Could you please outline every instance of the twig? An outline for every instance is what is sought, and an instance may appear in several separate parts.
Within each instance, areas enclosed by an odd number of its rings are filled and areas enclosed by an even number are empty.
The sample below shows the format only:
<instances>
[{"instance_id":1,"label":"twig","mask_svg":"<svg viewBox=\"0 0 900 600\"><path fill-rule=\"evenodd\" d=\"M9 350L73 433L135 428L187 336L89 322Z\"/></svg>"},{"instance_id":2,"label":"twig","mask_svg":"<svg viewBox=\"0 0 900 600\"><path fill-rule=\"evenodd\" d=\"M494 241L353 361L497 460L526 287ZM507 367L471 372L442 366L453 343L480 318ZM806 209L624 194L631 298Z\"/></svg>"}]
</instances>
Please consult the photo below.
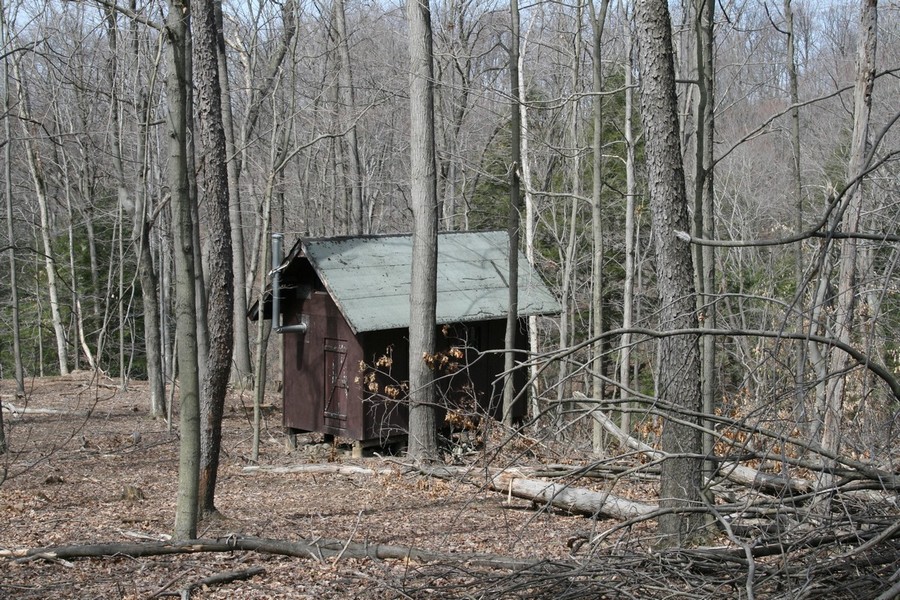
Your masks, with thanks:
<instances>
[{"instance_id":1,"label":"twig","mask_svg":"<svg viewBox=\"0 0 900 600\"><path fill-rule=\"evenodd\" d=\"M189 599L193 590L205 586L219 585L236 581L249 579L265 572L265 568L256 566L247 569L216 574L202 579L196 582L190 584L177 592L166 592L157 595L170 596L180 596L185 600Z\"/></svg>"}]
</instances>

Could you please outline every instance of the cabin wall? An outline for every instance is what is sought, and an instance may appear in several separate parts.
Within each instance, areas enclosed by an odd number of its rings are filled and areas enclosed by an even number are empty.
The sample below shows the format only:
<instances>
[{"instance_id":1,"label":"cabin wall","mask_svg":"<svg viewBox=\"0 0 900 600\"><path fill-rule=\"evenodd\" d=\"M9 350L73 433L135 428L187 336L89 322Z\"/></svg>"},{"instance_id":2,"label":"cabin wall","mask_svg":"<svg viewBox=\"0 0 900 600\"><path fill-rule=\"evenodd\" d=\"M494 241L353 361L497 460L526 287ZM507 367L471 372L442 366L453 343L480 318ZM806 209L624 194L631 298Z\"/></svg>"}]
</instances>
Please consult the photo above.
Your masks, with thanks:
<instances>
[{"instance_id":1,"label":"cabin wall","mask_svg":"<svg viewBox=\"0 0 900 600\"><path fill-rule=\"evenodd\" d=\"M363 439L363 415L359 400L362 396L361 382L357 375L362 355L359 342L327 291L305 290L304 295L289 302L285 309L288 324L298 323L304 316L309 325L305 334L284 334L284 399L283 422L285 427L294 430L325 433L355 439Z\"/></svg>"}]
</instances>

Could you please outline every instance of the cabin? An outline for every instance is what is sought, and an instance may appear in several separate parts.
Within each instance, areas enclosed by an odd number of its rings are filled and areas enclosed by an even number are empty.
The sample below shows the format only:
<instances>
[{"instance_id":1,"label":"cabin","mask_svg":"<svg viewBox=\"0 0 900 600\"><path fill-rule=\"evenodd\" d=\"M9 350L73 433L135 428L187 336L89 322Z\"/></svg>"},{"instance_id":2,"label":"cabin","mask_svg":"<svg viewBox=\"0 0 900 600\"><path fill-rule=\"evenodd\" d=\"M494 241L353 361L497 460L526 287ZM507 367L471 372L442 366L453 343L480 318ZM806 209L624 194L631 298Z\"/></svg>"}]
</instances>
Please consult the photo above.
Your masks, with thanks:
<instances>
[{"instance_id":1,"label":"cabin","mask_svg":"<svg viewBox=\"0 0 900 600\"><path fill-rule=\"evenodd\" d=\"M283 334L283 425L289 433L319 432L368 445L406 434L408 415L405 403L408 362L409 293L412 252L412 235L376 235L299 240L282 261L280 257L280 233L273 237L273 285L263 307L263 318L273 318L273 330ZM438 240L436 353L430 360L436 374L439 420L501 415L503 356L508 302L508 239L505 232L440 232ZM521 253L519 257L519 326L516 345L525 351L528 338L526 317L559 313L559 304ZM520 368L513 379L517 392L525 387L527 373ZM514 409L514 419L524 416L527 404L523 393ZM259 318L259 306L251 308L250 319Z\"/></svg>"}]
</instances>

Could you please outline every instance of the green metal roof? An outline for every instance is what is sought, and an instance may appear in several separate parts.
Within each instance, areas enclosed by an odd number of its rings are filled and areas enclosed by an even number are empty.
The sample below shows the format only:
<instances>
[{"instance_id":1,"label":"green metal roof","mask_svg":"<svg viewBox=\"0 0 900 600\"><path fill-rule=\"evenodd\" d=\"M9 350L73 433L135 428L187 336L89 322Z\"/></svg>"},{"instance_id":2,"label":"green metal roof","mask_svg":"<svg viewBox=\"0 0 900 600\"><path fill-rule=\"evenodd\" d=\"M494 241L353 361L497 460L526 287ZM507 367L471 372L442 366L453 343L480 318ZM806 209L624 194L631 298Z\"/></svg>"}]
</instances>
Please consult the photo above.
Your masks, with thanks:
<instances>
[{"instance_id":1,"label":"green metal roof","mask_svg":"<svg viewBox=\"0 0 900 600\"><path fill-rule=\"evenodd\" d=\"M387 235L314 239L302 240L302 254L308 259L354 330L358 332L409 327L409 296L412 249L412 235ZM505 232L445 232L438 235L437 312L438 324L506 318L508 302L508 239ZM519 256L519 316L554 314L560 311L559 305L520 251Z\"/></svg>"}]
</instances>

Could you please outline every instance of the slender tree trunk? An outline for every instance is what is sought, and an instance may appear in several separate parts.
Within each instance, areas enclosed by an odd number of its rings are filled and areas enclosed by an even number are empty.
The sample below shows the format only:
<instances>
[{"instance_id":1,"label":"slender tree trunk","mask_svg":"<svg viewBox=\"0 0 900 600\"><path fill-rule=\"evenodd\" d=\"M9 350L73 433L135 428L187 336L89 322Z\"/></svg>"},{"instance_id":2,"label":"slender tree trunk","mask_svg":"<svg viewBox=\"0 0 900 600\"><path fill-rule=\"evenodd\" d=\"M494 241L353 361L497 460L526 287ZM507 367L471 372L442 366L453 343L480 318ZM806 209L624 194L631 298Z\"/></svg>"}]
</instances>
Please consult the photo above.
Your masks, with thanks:
<instances>
[{"instance_id":1,"label":"slender tree trunk","mask_svg":"<svg viewBox=\"0 0 900 600\"><path fill-rule=\"evenodd\" d=\"M523 187L525 214L525 252L526 258L531 266L535 266L535 234L536 210L534 196L532 192L532 183L528 144L529 126L527 106L524 87L520 85L518 91L518 107L520 122L519 128L520 132L520 157L519 162L521 174L520 188ZM540 413L539 397L540 393L538 378L539 368L537 364L533 362L530 369L531 391L531 418L536 419ZM531 356L537 356L539 349L538 324L538 318L534 316L528 316L529 349ZM518 79L524 75L524 63L522 50L527 44L528 34L518 53Z\"/></svg>"},{"instance_id":2,"label":"slender tree trunk","mask_svg":"<svg viewBox=\"0 0 900 600\"><path fill-rule=\"evenodd\" d=\"M863 206L863 181L853 181L863 173L875 75L877 31L877 0L863 0L861 5L857 62L857 78L854 94L854 119L847 179L852 182L848 191L840 228L843 233L858 233ZM839 274L835 317L835 336L841 343L850 344L854 328L857 293L858 242L853 237L843 240L838 261ZM827 383L821 443L826 450L839 455L841 440L841 424L843 413L849 356L840 350L832 350L829 370L832 379ZM824 486L831 486L832 476L825 474L822 482Z\"/></svg>"},{"instance_id":3,"label":"slender tree trunk","mask_svg":"<svg viewBox=\"0 0 900 600\"><path fill-rule=\"evenodd\" d=\"M187 136L188 128L187 96L190 89L186 71L190 18L188 5L181 0L169 0L165 32L168 39L166 85L168 113L167 123L168 147L167 171L170 190L174 239L175 286L175 305L180 406L180 432L179 479L174 536L178 541L196 538L198 509L200 443L200 425L199 402L200 388L197 340L197 311L194 266L195 255L192 198L188 176Z\"/></svg>"},{"instance_id":4,"label":"slender tree trunk","mask_svg":"<svg viewBox=\"0 0 900 600\"><path fill-rule=\"evenodd\" d=\"M143 317L148 379L150 394L150 414L155 418L167 418L165 395L165 382L162 331L160 313L160 306L158 274L153 262L150 233L152 228L149 220L147 194L148 144L151 115L146 90L141 90L138 95L138 113L141 119L138 143L138 173L136 187L134 194L135 202L131 240L137 249L138 267L144 311Z\"/></svg>"},{"instance_id":5,"label":"slender tree trunk","mask_svg":"<svg viewBox=\"0 0 900 600\"><path fill-rule=\"evenodd\" d=\"M233 287L231 229L229 217L228 175L226 161L226 143L222 115L222 99L220 90L216 6L220 0L197 0L194 6L193 25L194 80L197 93L197 110L199 117L199 139L205 177L205 199L209 245L208 270L208 310L216 317L206 320L210 338L208 361L201 389L201 407L200 510L207 512L215 511L214 498L221 442L221 430L227 386L230 374L233 343Z\"/></svg>"},{"instance_id":6,"label":"slender tree trunk","mask_svg":"<svg viewBox=\"0 0 900 600\"><path fill-rule=\"evenodd\" d=\"M803 192L801 166L800 119L798 73L796 50L796 38L793 15L792 0L785 0L783 5L787 32L787 65L789 81L789 94L792 107L790 111L791 123L790 133L791 147L791 191L795 208L795 221L794 228L797 235L803 231ZM795 343L795 391L794 414L798 425L806 420L806 396L805 387L806 359L806 344L798 339ZM794 276L798 299L801 290L805 287L803 253L803 243L795 243L794 248Z\"/></svg>"},{"instance_id":7,"label":"slender tree trunk","mask_svg":"<svg viewBox=\"0 0 900 600\"><path fill-rule=\"evenodd\" d=\"M651 214L655 238L657 282L660 305L660 329L684 329L697 327L693 266L690 247L676 237L676 231L686 231L689 225L684 177L679 141L678 112L673 60L670 17L666 0L641 0L635 8L642 79L641 92L641 108L645 134ZM661 462L660 508L694 507L701 502L701 462L697 457L702 449L696 415L701 407L699 348L698 337L685 335L666 338L660 342L658 391L660 399L687 412L674 413L664 421L661 443L663 451L673 456ZM664 545L685 545L692 543L698 533L696 529L703 521L702 515L676 512L659 516L659 531Z\"/></svg>"},{"instance_id":8,"label":"slender tree trunk","mask_svg":"<svg viewBox=\"0 0 900 600\"><path fill-rule=\"evenodd\" d=\"M413 248L410 290L409 367L410 376L409 455L416 462L430 462L437 458L437 450L433 374L426 360L435 353L436 313L437 230L438 216L434 127L433 67L431 17L428 0L410 0L406 5L409 28L410 84L410 189L413 212Z\"/></svg>"},{"instance_id":9,"label":"slender tree trunk","mask_svg":"<svg viewBox=\"0 0 900 600\"><path fill-rule=\"evenodd\" d=\"M514 375L518 321L518 253L520 233L521 190L520 179L522 158L521 115L519 104L520 91L520 18L518 0L510 0L511 24L511 36L509 48L511 115L510 131L511 139L511 162L508 175L510 179L510 195L507 230L509 244L508 287L508 300L505 338L503 404L502 408L504 425L511 426L515 396Z\"/></svg>"},{"instance_id":10,"label":"slender tree trunk","mask_svg":"<svg viewBox=\"0 0 900 600\"><path fill-rule=\"evenodd\" d=\"M50 301L52 326L54 330L59 371L61 375L69 374L66 337L61 315L58 288L58 275L51 237L51 217L43 171L32 140L36 138L35 132L30 130L29 124L33 123L30 113L30 105L18 61L13 59L14 71L18 87L18 111L23 123L25 148L27 161L39 207L41 230L41 238L45 270L47 275L47 289Z\"/></svg>"},{"instance_id":11,"label":"slender tree trunk","mask_svg":"<svg viewBox=\"0 0 900 600\"><path fill-rule=\"evenodd\" d=\"M626 49L627 55L624 80L625 86L625 115L624 132L626 156L626 203L625 226L625 270L623 288L623 317L622 326L626 331L632 327L634 322L633 316L636 261L636 249L635 202L636 193L635 162L635 143L633 131L633 72L634 68L633 41L631 33L630 19L626 18ZM631 378L631 353L632 337L630 333L624 333L621 339L620 370L621 398L625 399L630 396ZM631 434L631 421L630 404L625 403L621 418L621 428L626 434Z\"/></svg>"},{"instance_id":12,"label":"slender tree trunk","mask_svg":"<svg viewBox=\"0 0 900 600\"><path fill-rule=\"evenodd\" d=\"M713 165L714 123L714 29L715 2L711 0L695 0L696 54L698 87L695 99L696 152L694 162L694 230L699 237L710 239L715 238L715 221ZM695 250L698 290L698 311L701 327L714 330L716 325L715 284L715 259L713 246L696 246ZM714 415L717 385L716 353L715 336L708 335L702 337L701 354L701 388L703 412L707 415ZM704 432L703 439L703 453L711 457L713 449L713 435ZM712 430L714 424L708 420L703 423L707 429ZM714 469L715 465L708 462L707 469Z\"/></svg>"},{"instance_id":13,"label":"slender tree trunk","mask_svg":"<svg viewBox=\"0 0 900 600\"><path fill-rule=\"evenodd\" d=\"M15 251L16 244L14 234L12 207L11 161L11 150L12 142L10 120L11 100L10 96L9 57L5 56L3 60L4 106L3 118L6 143L4 147L4 193L6 216L6 230L8 238L9 267L10 271L9 283L10 287L14 365L15 395L20 398L25 396L24 379L24 371L22 361L20 339L19 306ZM8 446L2 411L0 409L0 455L5 454ZM7 38L6 20L4 11L0 9L0 43L5 49Z\"/></svg>"},{"instance_id":14,"label":"slender tree trunk","mask_svg":"<svg viewBox=\"0 0 900 600\"><path fill-rule=\"evenodd\" d=\"M234 123L232 109L231 89L227 61L223 18L221 2L215 2L217 34L217 60L219 80L221 91L222 120L225 137L227 165L232 255L234 291L234 308L233 312L234 334L233 366L230 380L245 389L252 379L252 371L247 313L246 263L244 251L244 238L241 195L240 190L241 164L235 141Z\"/></svg>"},{"instance_id":15,"label":"slender tree trunk","mask_svg":"<svg viewBox=\"0 0 900 600\"><path fill-rule=\"evenodd\" d=\"M593 98L592 183L591 211L592 217L592 244L593 248L592 265L593 280L592 285L592 335L596 340L592 345L593 361L592 396L595 400L602 401L604 397L604 386L602 377L604 370L603 343L600 339L604 329L604 314L603 299L604 285L603 268L604 256L602 195L603 181L603 100L599 94L603 89L602 59L603 55L602 42L609 0L601 0L600 11L596 10L592 1L588 0L590 10L593 33L592 58L592 83L594 91L598 94ZM601 425L594 419L593 426L593 446L595 453L601 453L603 432Z\"/></svg>"},{"instance_id":16,"label":"slender tree trunk","mask_svg":"<svg viewBox=\"0 0 900 600\"><path fill-rule=\"evenodd\" d=\"M572 96L568 105L567 154L571 155L566 160L567 175L571 193L569 204L569 220L564 222L568 230L564 236L566 243L562 259L562 286L561 293L563 309L560 319L559 349L563 353L570 345L574 337L574 313L575 309L574 286L579 214L579 206L582 194L582 186L579 129L579 98L581 90L580 79L580 55L582 43L582 21L583 5L579 2L575 8L575 32L572 41L572 55L571 72ZM569 378L568 362L564 359L559 361L559 372L557 388L557 410L564 413L563 402L567 395L567 382Z\"/></svg>"}]
</instances>

